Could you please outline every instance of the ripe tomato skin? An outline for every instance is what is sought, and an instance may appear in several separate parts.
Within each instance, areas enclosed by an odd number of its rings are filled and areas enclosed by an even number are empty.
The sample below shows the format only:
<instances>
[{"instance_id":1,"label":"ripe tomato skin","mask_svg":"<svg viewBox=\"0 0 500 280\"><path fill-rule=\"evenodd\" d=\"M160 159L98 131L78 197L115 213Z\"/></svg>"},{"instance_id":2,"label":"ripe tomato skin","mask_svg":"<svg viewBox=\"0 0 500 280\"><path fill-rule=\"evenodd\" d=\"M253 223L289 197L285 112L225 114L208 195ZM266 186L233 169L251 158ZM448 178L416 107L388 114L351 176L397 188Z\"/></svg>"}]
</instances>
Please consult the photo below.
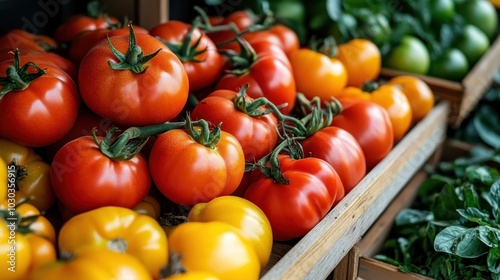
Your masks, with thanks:
<instances>
[{"instance_id":1,"label":"ripe tomato skin","mask_svg":"<svg viewBox=\"0 0 500 280\"><path fill-rule=\"evenodd\" d=\"M150 280L151 276L143 265L135 258L131 256L106 249L101 248L82 251L74 255L74 257L68 260L56 260L38 268L31 273L27 279L32 280L67 279L69 277L74 280L86 280L90 279L97 280L122 279Z\"/></svg>"},{"instance_id":2,"label":"ripe tomato skin","mask_svg":"<svg viewBox=\"0 0 500 280\"><path fill-rule=\"evenodd\" d=\"M104 248L133 256L139 260L147 269L153 277L158 278L161 267L165 265L168 261L168 246L166 234L156 220L149 216L140 214L128 208L110 206L96 209L75 216L63 224L59 233L58 243L60 251L65 251L71 253L78 253L89 249Z\"/></svg>"},{"instance_id":3,"label":"ripe tomato skin","mask_svg":"<svg viewBox=\"0 0 500 280\"><path fill-rule=\"evenodd\" d=\"M75 36L84 31L89 30L103 29L108 27L109 25L103 17L93 18L88 16L80 15L74 15L61 24L56 30L54 34L54 38L59 42L68 42L72 41ZM114 17L109 17L111 23L116 23L119 21Z\"/></svg>"},{"instance_id":4,"label":"ripe tomato skin","mask_svg":"<svg viewBox=\"0 0 500 280\"><path fill-rule=\"evenodd\" d=\"M288 58L290 58L300 47L300 42L298 37L296 33L291 29L286 26L281 24L278 24L273 26L267 31L270 32L276 35L280 40L282 47Z\"/></svg>"},{"instance_id":5,"label":"ripe tomato skin","mask_svg":"<svg viewBox=\"0 0 500 280\"><path fill-rule=\"evenodd\" d=\"M40 51L44 52L51 48L57 48L57 42L50 37L45 35L35 34L24 31L20 29L13 29L4 35L0 37L0 51L5 52L12 51L17 48L31 50Z\"/></svg>"},{"instance_id":6,"label":"ripe tomato skin","mask_svg":"<svg viewBox=\"0 0 500 280\"><path fill-rule=\"evenodd\" d=\"M287 103L287 106L280 109L282 113L287 114L291 111L295 104L296 100L296 86L293 74L286 64L280 59L270 52L263 52L258 55L257 60L251 65L247 72L240 75L232 73L228 73L222 76L216 85L214 89L227 89L237 91L244 85L248 83L247 95L253 98L265 97L277 106Z\"/></svg>"},{"instance_id":7,"label":"ripe tomato skin","mask_svg":"<svg viewBox=\"0 0 500 280\"><path fill-rule=\"evenodd\" d=\"M48 240L42 237L35 234L27 234L25 236L29 243L30 251L32 258L29 269L30 273L40 267L44 265L57 259L57 255L55 245Z\"/></svg>"},{"instance_id":8,"label":"ripe tomato skin","mask_svg":"<svg viewBox=\"0 0 500 280\"><path fill-rule=\"evenodd\" d=\"M255 177L243 196L258 206L262 209L270 221L274 240L283 241L303 236L313 228L328 212L334 204L338 195L343 192L342 183L336 172L330 164L321 159L313 157L295 160L286 155L282 155L278 157L281 172L289 181L288 185L280 184L262 174L260 171L256 171Z\"/></svg>"},{"instance_id":9,"label":"ripe tomato skin","mask_svg":"<svg viewBox=\"0 0 500 280\"><path fill-rule=\"evenodd\" d=\"M231 23L235 25L240 32L245 30L256 22L254 20L248 11L239 10L229 14L220 21L215 25L226 25ZM218 45L229 40L234 39L235 35L233 31L220 31L216 32L211 32L207 34L212 40L216 45Z\"/></svg>"},{"instance_id":10,"label":"ripe tomato skin","mask_svg":"<svg viewBox=\"0 0 500 280\"><path fill-rule=\"evenodd\" d=\"M292 67L295 79L297 91L302 93L310 100L317 96L323 101L331 101L331 97L337 97L347 84L347 74L346 69L342 63L336 58L331 58L321 53L308 49L300 49L293 54L290 60Z\"/></svg>"},{"instance_id":11,"label":"ripe tomato skin","mask_svg":"<svg viewBox=\"0 0 500 280\"><path fill-rule=\"evenodd\" d=\"M219 143L213 149L196 142L185 130L175 129L159 135L152 148L149 159L149 167L153 180L158 188L167 198L176 203L188 206L201 202L207 202L216 197L231 194L238 186L243 176L245 165L243 150L237 139L229 133L222 131Z\"/></svg>"},{"instance_id":12,"label":"ripe tomato skin","mask_svg":"<svg viewBox=\"0 0 500 280\"><path fill-rule=\"evenodd\" d=\"M77 79L77 73L78 71L75 65L69 60L64 57L52 52L39 51L33 50L23 49L19 49L20 56L19 54L21 65L23 65L28 62L33 62L36 64L49 64L60 68L66 72L76 83ZM12 63L13 59L12 53L6 52L0 52L0 62L9 61Z\"/></svg>"},{"instance_id":13,"label":"ripe tomato skin","mask_svg":"<svg viewBox=\"0 0 500 280\"><path fill-rule=\"evenodd\" d=\"M412 114L411 108L410 104L408 100L401 90L394 86L390 85L382 85L376 90L371 93L371 101L375 102L383 107L387 110L393 128L394 142L399 141L406 133L409 129L411 124Z\"/></svg>"},{"instance_id":14,"label":"ripe tomato skin","mask_svg":"<svg viewBox=\"0 0 500 280\"><path fill-rule=\"evenodd\" d=\"M136 41L146 56L162 49L157 55L144 65L148 67L144 73L138 75L128 70L114 70L108 65L108 61L119 62L110 49L106 40L101 41L90 50L80 64L79 77L79 86L82 97L86 105L97 114L112 121L117 124L127 126L143 126L161 123L171 120L179 114L187 101L188 93L188 77L180 60L161 42L148 34L135 34ZM122 53L126 53L129 43L129 36L110 37L110 41L116 49Z\"/></svg>"},{"instance_id":15,"label":"ripe tomato skin","mask_svg":"<svg viewBox=\"0 0 500 280\"><path fill-rule=\"evenodd\" d=\"M278 135L276 130L277 120L274 114L268 114L258 117L253 117L235 108L234 99L238 96L237 92L230 90L216 90L200 101L191 113L192 120L203 119L214 125L222 122L221 129L235 136L242 146L246 162L255 162L272 151L278 140ZM246 96L247 102L251 102L253 98Z\"/></svg>"},{"instance_id":16,"label":"ripe tomato skin","mask_svg":"<svg viewBox=\"0 0 500 280\"><path fill-rule=\"evenodd\" d=\"M428 85L422 80L416 77L412 76L397 76L388 81L388 84L392 85L396 85L405 95L410 103L412 114L412 123L416 123L425 117L432 109L435 103L435 99L432 91Z\"/></svg>"},{"instance_id":17,"label":"ripe tomato skin","mask_svg":"<svg viewBox=\"0 0 500 280\"><path fill-rule=\"evenodd\" d=\"M300 141L304 151L304 155L308 157L314 157L322 159L330 163L340 177L346 194L351 191L366 174L366 160L362 149L358 142L350 133L343 129L331 126L320 130L305 139ZM343 194L337 197L336 201L343 199Z\"/></svg>"},{"instance_id":18,"label":"ripe tomato skin","mask_svg":"<svg viewBox=\"0 0 500 280\"><path fill-rule=\"evenodd\" d=\"M196 48L196 51L206 50L202 53L191 58L186 57L182 57L182 54L176 54L183 63L185 69L189 79L189 88L192 92L214 84L218 78L222 75L223 68L225 62L223 56L218 53L217 48L211 39L206 34L201 32L199 28L197 28L192 32L191 46L200 39L199 44ZM171 20L157 25L150 30L150 34L153 36L157 36L166 42L176 45L181 45L184 39L188 33L192 25L176 20Z\"/></svg>"},{"instance_id":19,"label":"ripe tomato skin","mask_svg":"<svg viewBox=\"0 0 500 280\"><path fill-rule=\"evenodd\" d=\"M9 242L10 231L8 227L8 223L1 219L0 220L0 278L7 280L15 280L26 279L29 272L29 268L31 264L33 256L31 254L31 248L28 240L24 234L17 233L14 239L16 243ZM11 252L11 246L15 246L15 259L12 264L8 262L12 259L8 254ZM15 266L15 272L9 271L8 268L14 266Z\"/></svg>"},{"instance_id":20,"label":"ripe tomato skin","mask_svg":"<svg viewBox=\"0 0 500 280\"><path fill-rule=\"evenodd\" d=\"M13 91L6 94L0 100L0 133L0 137L4 137L25 146L34 147L46 146L58 140L66 134L74 124L76 119L80 103L80 99L76 85L68 74L59 68L48 64L38 64L39 68L46 69L46 73L32 81L27 88L21 91ZM13 64L8 61L0 63L0 73L6 73L6 69ZM31 69L28 73L34 73ZM0 85L1 91L4 85Z\"/></svg>"},{"instance_id":21,"label":"ripe tomato skin","mask_svg":"<svg viewBox=\"0 0 500 280\"><path fill-rule=\"evenodd\" d=\"M169 236L168 243L170 254L175 253L181 256L180 261L187 271L205 271L215 274L221 280L229 280L238 279L243 280L258 279L260 271L259 259L254 249L250 243L240 235L238 231L232 226L222 222L213 221L209 222L189 222L181 224L174 229Z\"/></svg>"},{"instance_id":22,"label":"ripe tomato skin","mask_svg":"<svg viewBox=\"0 0 500 280\"><path fill-rule=\"evenodd\" d=\"M238 229L243 237L249 241L256 251L260 261L261 269L265 267L269 260L271 253L273 242L271 225L265 214L258 206L243 198L235 196L221 196L214 199L207 203L199 203L193 206L188 215L189 222L205 222L218 221L226 223L233 226Z\"/></svg>"},{"instance_id":23,"label":"ripe tomato skin","mask_svg":"<svg viewBox=\"0 0 500 280\"><path fill-rule=\"evenodd\" d=\"M63 146L56 154L51 165L51 182L56 195L64 206L74 213L80 213L104 206L121 206L127 208L133 208L142 201L149 191L151 181L148 171L147 162L140 153L130 160L120 161L113 160L102 154L92 136L83 136L72 141Z\"/></svg>"},{"instance_id":24,"label":"ripe tomato skin","mask_svg":"<svg viewBox=\"0 0 500 280\"><path fill-rule=\"evenodd\" d=\"M100 41L107 38L107 36L112 37L116 36L129 35L129 30L127 26L115 29L103 29L87 30L83 31L78 34L73 38L68 50L68 58L72 61L77 65L79 65L89 50L96 44ZM148 34L148 30L138 26L134 26L134 32L138 34Z\"/></svg>"},{"instance_id":25,"label":"ripe tomato skin","mask_svg":"<svg viewBox=\"0 0 500 280\"><path fill-rule=\"evenodd\" d=\"M346 68L348 80L346 85L350 86L361 87L365 82L374 80L378 77L380 73L382 60L380 51L376 45L367 39L357 38L358 39L353 39L344 44L338 46L337 60L338 58Z\"/></svg>"},{"instance_id":26,"label":"ripe tomato skin","mask_svg":"<svg viewBox=\"0 0 500 280\"><path fill-rule=\"evenodd\" d=\"M394 144L394 134L391 122L387 111L381 106L371 101L359 100L347 100L342 102L343 109L341 113L333 118L331 126L339 127L349 132L358 142L363 150L366 161L366 170L369 171L389 153Z\"/></svg>"}]
</instances>

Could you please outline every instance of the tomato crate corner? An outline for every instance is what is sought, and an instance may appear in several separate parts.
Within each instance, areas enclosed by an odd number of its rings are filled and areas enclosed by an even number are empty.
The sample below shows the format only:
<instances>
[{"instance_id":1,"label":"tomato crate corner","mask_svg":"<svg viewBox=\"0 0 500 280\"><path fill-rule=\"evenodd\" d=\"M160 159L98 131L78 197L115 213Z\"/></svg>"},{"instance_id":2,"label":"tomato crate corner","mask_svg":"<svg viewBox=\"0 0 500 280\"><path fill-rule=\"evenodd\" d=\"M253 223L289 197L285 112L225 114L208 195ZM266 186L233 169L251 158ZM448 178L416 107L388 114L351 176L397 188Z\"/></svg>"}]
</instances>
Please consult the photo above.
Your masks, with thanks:
<instances>
[{"instance_id":1,"label":"tomato crate corner","mask_svg":"<svg viewBox=\"0 0 500 280\"><path fill-rule=\"evenodd\" d=\"M386 157L366 175L364 179L307 234L296 243L291 246L275 242L272 259L262 273L260 279L326 279L361 238L378 217L413 176L435 152L445 139L449 104L445 101L437 103L433 110L422 120L417 124L400 140Z\"/></svg>"}]
</instances>

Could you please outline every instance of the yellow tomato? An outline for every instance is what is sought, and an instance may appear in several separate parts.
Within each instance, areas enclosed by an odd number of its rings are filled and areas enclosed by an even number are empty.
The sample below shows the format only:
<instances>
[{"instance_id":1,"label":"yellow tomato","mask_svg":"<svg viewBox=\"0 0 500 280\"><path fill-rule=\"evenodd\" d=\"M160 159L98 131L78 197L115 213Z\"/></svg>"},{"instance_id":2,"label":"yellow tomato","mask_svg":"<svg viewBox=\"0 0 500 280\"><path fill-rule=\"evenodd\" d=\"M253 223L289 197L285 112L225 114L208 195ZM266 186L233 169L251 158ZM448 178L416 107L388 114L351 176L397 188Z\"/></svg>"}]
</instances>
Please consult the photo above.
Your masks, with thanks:
<instances>
[{"instance_id":1,"label":"yellow tomato","mask_svg":"<svg viewBox=\"0 0 500 280\"><path fill-rule=\"evenodd\" d=\"M28 240L24 235L15 231L15 221L9 221L6 222L2 219L0 219L0 279L5 280L18 280L25 279L32 261L32 257Z\"/></svg>"},{"instance_id":2,"label":"yellow tomato","mask_svg":"<svg viewBox=\"0 0 500 280\"><path fill-rule=\"evenodd\" d=\"M348 86L343 89L337 98L340 100L350 99L363 100L369 100L372 98L371 97L370 93L363 91L361 88L352 86Z\"/></svg>"},{"instance_id":3,"label":"yellow tomato","mask_svg":"<svg viewBox=\"0 0 500 280\"><path fill-rule=\"evenodd\" d=\"M150 195L147 195L137 206L133 208L133 210L140 214L147 215L155 219L158 219L161 213L160 214L161 207L157 199Z\"/></svg>"},{"instance_id":4,"label":"yellow tomato","mask_svg":"<svg viewBox=\"0 0 500 280\"><path fill-rule=\"evenodd\" d=\"M412 123L416 123L427 115L432 109L435 103L435 99L432 91L428 85L423 81L417 77L409 76L397 76L388 81L388 84L397 86L405 95L410 103L412 111Z\"/></svg>"},{"instance_id":5,"label":"yellow tomato","mask_svg":"<svg viewBox=\"0 0 500 280\"><path fill-rule=\"evenodd\" d=\"M36 269L41 266L56 260L57 256L56 250L53 243L47 239L35 234L27 234L26 237L29 243L30 247L30 253L32 258L29 269L30 272Z\"/></svg>"},{"instance_id":6,"label":"yellow tomato","mask_svg":"<svg viewBox=\"0 0 500 280\"><path fill-rule=\"evenodd\" d=\"M21 145L9 140L0 138L0 157L8 164L14 161L23 171L25 173L17 182L19 190L23 191L25 195L30 198L30 203L37 207L41 211L43 212L49 209L55 202L55 195L51 186L50 177L50 165L43 161L41 157L34 152L31 148Z\"/></svg>"},{"instance_id":7,"label":"yellow tomato","mask_svg":"<svg viewBox=\"0 0 500 280\"><path fill-rule=\"evenodd\" d=\"M339 45L337 57L343 64L346 68L348 80L347 85L350 86L361 87L365 82L373 80L377 78L381 69L381 54L377 46L372 42L368 40L359 38L348 41L347 43Z\"/></svg>"},{"instance_id":8,"label":"yellow tomato","mask_svg":"<svg viewBox=\"0 0 500 280\"><path fill-rule=\"evenodd\" d=\"M157 221L149 216L139 214L133 210L121 207L110 206L96 209L74 216L65 223L60 230L58 242L60 251L77 252L92 248L106 248L131 255L137 258L146 267L153 277L158 278L161 267L167 264L168 260L167 236Z\"/></svg>"},{"instance_id":9,"label":"yellow tomato","mask_svg":"<svg viewBox=\"0 0 500 280\"><path fill-rule=\"evenodd\" d=\"M213 274L208 272L201 272L197 271L195 272L189 272L181 273L166 277L161 278L161 280L219 280L219 278Z\"/></svg>"},{"instance_id":10,"label":"yellow tomato","mask_svg":"<svg viewBox=\"0 0 500 280\"><path fill-rule=\"evenodd\" d=\"M401 139L409 129L411 124L412 117L412 113L410 104L407 98L401 90L394 86L390 85L382 85L371 93L371 101L372 101L380 105L386 109L388 113L393 127L394 135L394 140L395 142Z\"/></svg>"},{"instance_id":11,"label":"yellow tomato","mask_svg":"<svg viewBox=\"0 0 500 280\"><path fill-rule=\"evenodd\" d=\"M135 258L129 255L105 249L95 249L82 251L75 254L66 260L58 260L54 262L48 263L34 270L30 275L30 280L90 280L109 280L113 279L136 280L152 280L151 276L146 268Z\"/></svg>"},{"instance_id":12,"label":"yellow tomato","mask_svg":"<svg viewBox=\"0 0 500 280\"><path fill-rule=\"evenodd\" d=\"M8 184L8 173L7 166L4 160L0 157L0 201L2 201L6 199L7 198Z\"/></svg>"},{"instance_id":13,"label":"yellow tomato","mask_svg":"<svg viewBox=\"0 0 500 280\"><path fill-rule=\"evenodd\" d=\"M207 203L199 203L194 206L189 213L188 217L188 221L203 222L220 221L231 225L240 230L242 236L248 240L252 244L256 251L262 268L267 264L271 253L273 242L273 237L270 223L263 211L255 204L243 198L235 196L223 196L214 199Z\"/></svg>"},{"instance_id":14,"label":"yellow tomato","mask_svg":"<svg viewBox=\"0 0 500 280\"><path fill-rule=\"evenodd\" d=\"M187 271L204 271L212 273L222 280L254 280L259 278L260 270L260 266L259 259L253 247L234 227L222 222L213 221L204 223L198 222L190 222L184 223L176 227L169 236L169 249L171 254L179 254L181 257L180 261Z\"/></svg>"},{"instance_id":15,"label":"yellow tomato","mask_svg":"<svg viewBox=\"0 0 500 280\"><path fill-rule=\"evenodd\" d=\"M300 49L293 54L290 60L292 67L297 91L303 93L306 98L310 100L317 96L324 101L331 101L331 97L337 97L338 95L346 85L347 81L347 73L343 64L337 58L331 58L324 54L308 49Z\"/></svg>"}]
</instances>

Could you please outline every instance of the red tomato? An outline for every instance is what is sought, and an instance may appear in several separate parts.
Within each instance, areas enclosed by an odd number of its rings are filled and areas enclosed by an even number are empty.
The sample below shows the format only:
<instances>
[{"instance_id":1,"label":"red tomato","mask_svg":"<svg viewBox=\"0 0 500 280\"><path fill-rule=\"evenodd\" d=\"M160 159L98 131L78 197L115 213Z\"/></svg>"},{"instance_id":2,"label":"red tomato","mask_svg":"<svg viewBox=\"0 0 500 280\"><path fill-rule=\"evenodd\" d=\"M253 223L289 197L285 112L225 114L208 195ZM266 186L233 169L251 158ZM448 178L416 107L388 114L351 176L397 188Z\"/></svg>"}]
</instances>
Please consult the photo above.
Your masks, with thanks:
<instances>
[{"instance_id":1,"label":"red tomato","mask_svg":"<svg viewBox=\"0 0 500 280\"><path fill-rule=\"evenodd\" d=\"M88 107L97 114L120 125L129 126L143 126L161 123L171 120L179 114L187 101L188 93L188 78L181 62L162 42L147 34L136 34L135 39L136 45L129 48L129 40L135 41L133 36L118 36L109 38L111 43L120 53L126 54L121 60L114 54L106 40L101 41L87 53L80 65L79 72L79 86L82 97ZM143 64L144 57L158 51L157 55ZM122 65L127 68L124 70L114 70L111 65Z\"/></svg>"},{"instance_id":2,"label":"red tomato","mask_svg":"<svg viewBox=\"0 0 500 280\"><path fill-rule=\"evenodd\" d=\"M28 50L20 50L19 53L20 61L21 65L22 65L28 62L33 62L36 64L48 64L53 66L58 67L65 71L76 83L77 79L77 67L69 60L55 53L42 51ZM8 52L0 52L0 62L8 61L12 63L13 61L13 57L12 53Z\"/></svg>"},{"instance_id":3,"label":"red tomato","mask_svg":"<svg viewBox=\"0 0 500 280\"><path fill-rule=\"evenodd\" d=\"M50 37L44 35L34 34L18 29L13 29L6 34L0 37L0 51L12 51L17 48L18 49L22 49L40 51L45 51L57 48L57 42Z\"/></svg>"},{"instance_id":4,"label":"red tomato","mask_svg":"<svg viewBox=\"0 0 500 280\"><path fill-rule=\"evenodd\" d=\"M277 35L280 40L282 48L286 54L289 59L300 47L300 42L298 37L296 33L291 29L286 26L281 24L278 24L273 26L267 31L273 34Z\"/></svg>"},{"instance_id":5,"label":"red tomato","mask_svg":"<svg viewBox=\"0 0 500 280\"><path fill-rule=\"evenodd\" d=\"M338 174L343 184L345 193L350 192L366 174L366 160L362 149L358 142L350 133L343 129L330 126L320 130L300 142L302 146L306 157L314 157L322 159L331 164ZM338 202L343 196L343 194L337 198Z\"/></svg>"},{"instance_id":6,"label":"red tomato","mask_svg":"<svg viewBox=\"0 0 500 280\"><path fill-rule=\"evenodd\" d=\"M214 125L222 123L221 129L235 136L241 145L247 162L254 162L271 152L277 143L278 137L276 127L278 125L276 117L272 114L268 114L256 117L252 117L249 113L254 113L261 112L267 108L261 107L255 110L258 112L245 112L246 108L242 103L239 109L235 103L235 99L242 100L243 96L238 98L238 92L227 90L217 90L208 95L206 98L202 99L192 111L191 116L193 120L204 119ZM245 95L244 100L251 103L254 99Z\"/></svg>"},{"instance_id":7,"label":"red tomato","mask_svg":"<svg viewBox=\"0 0 500 280\"><path fill-rule=\"evenodd\" d=\"M273 52L269 51L262 51L254 58L248 58L248 65L242 68L234 69L223 76L216 85L216 89L226 89L238 91L244 84L250 84L246 94L253 98L265 97L275 105L287 104L287 106L280 109L281 113L287 114L291 111L295 104L296 98L296 90L294 77L289 67L280 59L275 56Z\"/></svg>"},{"instance_id":8,"label":"red tomato","mask_svg":"<svg viewBox=\"0 0 500 280\"><path fill-rule=\"evenodd\" d=\"M218 53L217 48L211 39L205 34L201 32L199 28L195 28L192 32L191 37L187 37L192 26L177 20L171 20L157 25L150 30L150 35L160 37L167 45L179 58L183 63L189 79L189 90L195 91L213 84L222 74L224 63L224 58Z\"/></svg>"},{"instance_id":9,"label":"red tomato","mask_svg":"<svg viewBox=\"0 0 500 280\"><path fill-rule=\"evenodd\" d=\"M223 25L234 24L238 31L240 32L245 30L249 27L255 23L255 22L251 14L248 11L240 10L231 13L225 17L220 21L218 25ZM211 32L207 34L212 40L216 45L223 43L235 38L235 33L232 31L219 31L217 32Z\"/></svg>"},{"instance_id":10,"label":"red tomato","mask_svg":"<svg viewBox=\"0 0 500 280\"><path fill-rule=\"evenodd\" d=\"M268 218L272 226L273 239L277 241L288 240L302 236L309 232L329 211L334 204L338 193L343 191L342 183L333 167L322 159L314 158L307 158L295 160L286 155L282 155L278 157L281 172L289 180L289 184L281 184L257 171L256 177L245 192L244 197L260 207Z\"/></svg>"},{"instance_id":11,"label":"red tomato","mask_svg":"<svg viewBox=\"0 0 500 280\"><path fill-rule=\"evenodd\" d=\"M245 167L245 163L243 151L237 139L227 132L220 131L220 141L210 148L197 142L192 136L182 129L174 129L161 134L153 145L149 159L149 166L153 180L157 187L167 198L176 203L189 206L202 202L207 202L216 197L233 193L242 179Z\"/></svg>"},{"instance_id":12,"label":"red tomato","mask_svg":"<svg viewBox=\"0 0 500 280\"><path fill-rule=\"evenodd\" d=\"M141 202L148 193L151 182L148 170L147 162L143 156L139 154L128 160L115 160L108 157L100 151L92 136L83 136L72 141L63 146L56 154L51 165L51 182L56 195L65 208L74 213L79 213L105 206L119 206L132 209Z\"/></svg>"},{"instance_id":13,"label":"red tomato","mask_svg":"<svg viewBox=\"0 0 500 280\"><path fill-rule=\"evenodd\" d=\"M129 27L120 27L122 28L110 29L101 29L89 30L83 31L76 35L72 40L68 50L68 58L76 64L79 65L83 59L90 49L100 41L106 39L108 35L110 37L125 35L129 34ZM134 32L137 34L148 34L148 30L138 26L134 26Z\"/></svg>"},{"instance_id":14,"label":"red tomato","mask_svg":"<svg viewBox=\"0 0 500 280\"><path fill-rule=\"evenodd\" d=\"M94 17L90 16L82 15L74 15L62 23L56 30L54 34L54 38L59 42L70 42L77 35L81 32L88 30L92 30L108 28L109 24L103 16L104 15L94 15ZM108 17L110 23L118 23L118 20L114 17Z\"/></svg>"},{"instance_id":15,"label":"red tomato","mask_svg":"<svg viewBox=\"0 0 500 280\"><path fill-rule=\"evenodd\" d=\"M59 68L46 64L37 65L45 70L45 73L31 81L24 89L9 91L4 95L0 95L0 137L4 137L25 146L36 147L49 145L63 137L75 123L80 103L77 87L68 74ZM18 67L12 67L12 62L7 61L0 63L0 73L6 73L8 69L14 70L9 75L16 80L20 75L26 77ZM6 90L6 84L14 85L13 80L9 79L0 82L0 91ZM43 73L31 66L27 68L27 73Z\"/></svg>"},{"instance_id":16,"label":"red tomato","mask_svg":"<svg viewBox=\"0 0 500 280\"><path fill-rule=\"evenodd\" d=\"M342 112L334 117L331 126L339 127L349 132L357 140L361 147L365 156L366 162L366 168L368 172L389 153L392 148L394 143L393 130L389 116L386 110L382 107L374 102L362 100L347 100L342 103Z\"/></svg>"}]
</instances>

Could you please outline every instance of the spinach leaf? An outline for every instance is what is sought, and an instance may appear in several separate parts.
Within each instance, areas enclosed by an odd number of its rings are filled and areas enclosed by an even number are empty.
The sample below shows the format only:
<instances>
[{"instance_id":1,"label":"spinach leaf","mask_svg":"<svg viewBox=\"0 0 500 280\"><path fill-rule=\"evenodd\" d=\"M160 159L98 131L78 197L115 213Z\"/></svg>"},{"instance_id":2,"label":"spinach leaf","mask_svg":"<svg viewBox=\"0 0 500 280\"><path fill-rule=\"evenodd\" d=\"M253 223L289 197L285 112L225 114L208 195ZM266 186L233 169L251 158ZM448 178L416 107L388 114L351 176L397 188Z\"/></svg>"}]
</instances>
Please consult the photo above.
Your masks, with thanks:
<instances>
[{"instance_id":1,"label":"spinach leaf","mask_svg":"<svg viewBox=\"0 0 500 280\"><path fill-rule=\"evenodd\" d=\"M413 209L404 209L398 213L395 219L395 224L398 226L414 224L418 224L431 221L434 220L434 215L432 212Z\"/></svg>"},{"instance_id":2,"label":"spinach leaf","mask_svg":"<svg viewBox=\"0 0 500 280\"><path fill-rule=\"evenodd\" d=\"M498 244L497 242L497 247L491 248L488 254L488 256L487 261L489 270L495 274L500 274L500 247L499 249Z\"/></svg>"},{"instance_id":3,"label":"spinach leaf","mask_svg":"<svg viewBox=\"0 0 500 280\"><path fill-rule=\"evenodd\" d=\"M491 205L493 215L497 223L500 224L500 179L499 179L492 185L489 192L485 195L483 195L484 199Z\"/></svg>"},{"instance_id":4,"label":"spinach leaf","mask_svg":"<svg viewBox=\"0 0 500 280\"><path fill-rule=\"evenodd\" d=\"M434 249L439 252L444 252L466 258L476 258L485 254L488 253L488 248L478 237L477 229L473 228L468 228L461 226L449 226L437 234L434 243Z\"/></svg>"}]
</instances>

